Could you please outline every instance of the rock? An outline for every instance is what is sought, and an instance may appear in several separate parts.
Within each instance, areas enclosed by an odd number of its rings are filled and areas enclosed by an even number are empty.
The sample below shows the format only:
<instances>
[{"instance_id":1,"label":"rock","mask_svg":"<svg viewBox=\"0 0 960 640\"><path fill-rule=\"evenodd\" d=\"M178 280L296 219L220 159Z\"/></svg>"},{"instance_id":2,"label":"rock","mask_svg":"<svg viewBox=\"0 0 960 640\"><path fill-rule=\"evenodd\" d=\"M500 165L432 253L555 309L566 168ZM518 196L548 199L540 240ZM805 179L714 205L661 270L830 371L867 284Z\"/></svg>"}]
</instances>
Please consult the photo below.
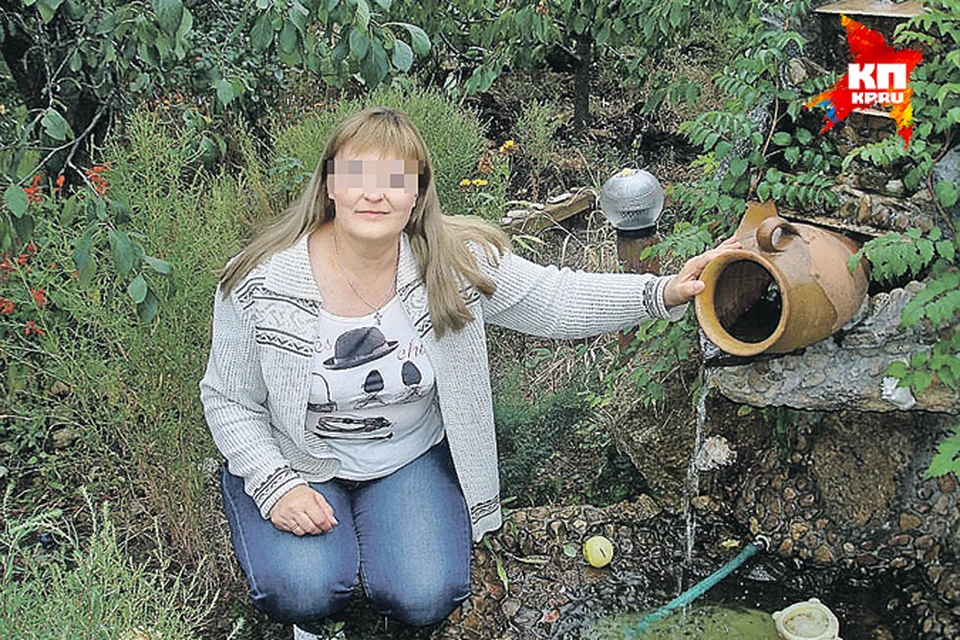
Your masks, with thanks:
<instances>
[{"instance_id":1,"label":"rock","mask_svg":"<svg viewBox=\"0 0 960 640\"><path fill-rule=\"evenodd\" d=\"M960 174L960 146L956 145L945 154L934 166L931 178L934 186L942 181L951 182L956 185ZM956 220L960 214L960 201L952 206L946 211Z\"/></svg>"},{"instance_id":2,"label":"rock","mask_svg":"<svg viewBox=\"0 0 960 640\"><path fill-rule=\"evenodd\" d=\"M809 526L803 522L795 522L790 525L790 533L791 537L795 540L799 540L803 538L809 530Z\"/></svg>"},{"instance_id":3,"label":"rock","mask_svg":"<svg viewBox=\"0 0 960 640\"><path fill-rule=\"evenodd\" d=\"M787 76L790 82L793 86L798 87L807 79L808 75L805 67L802 61L796 58L792 58L788 60L787 69Z\"/></svg>"},{"instance_id":4,"label":"rock","mask_svg":"<svg viewBox=\"0 0 960 640\"><path fill-rule=\"evenodd\" d=\"M777 549L777 553L780 557L787 558L791 557L793 552L794 543L793 539L788 537L783 540Z\"/></svg>"},{"instance_id":5,"label":"rock","mask_svg":"<svg viewBox=\"0 0 960 640\"><path fill-rule=\"evenodd\" d=\"M909 388L899 386L899 379L891 377L883 377L881 381L881 398L901 410L908 410L914 407L917 403L916 399Z\"/></svg>"},{"instance_id":6,"label":"rock","mask_svg":"<svg viewBox=\"0 0 960 640\"><path fill-rule=\"evenodd\" d=\"M826 375L820 371L812 371L802 378L801 385L802 388L809 388L818 386L826 381Z\"/></svg>"},{"instance_id":7,"label":"rock","mask_svg":"<svg viewBox=\"0 0 960 640\"><path fill-rule=\"evenodd\" d=\"M900 547L909 545L912 541L912 537L907 534L900 534L893 536L888 540L887 545L894 547Z\"/></svg>"},{"instance_id":8,"label":"rock","mask_svg":"<svg viewBox=\"0 0 960 640\"><path fill-rule=\"evenodd\" d=\"M949 475L938 476L937 481L938 489L943 493L954 493L956 490L956 481L953 475L947 474Z\"/></svg>"},{"instance_id":9,"label":"rock","mask_svg":"<svg viewBox=\"0 0 960 640\"><path fill-rule=\"evenodd\" d=\"M60 381L56 381L50 386L49 393L52 395L58 397L63 397L69 394L71 390L67 385Z\"/></svg>"},{"instance_id":10,"label":"rock","mask_svg":"<svg viewBox=\"0 0 960 640\"><path fill-rule=\"evenodd\" d=\"M699 471L711 471L718 468L732 464L736 459L737 455L736 451L732 449L728 440L722 436L717 435L713 435L706 438L703 442L700 449L697 454L694 464Z\"/></svg>"},{"instance_id":11,"label":"rock","mask_svg":"<svg viewBox=\"0 0 960 640\"><path fill-rule=\"evenodd\" d=\"M562 520L555 519L548 522L548 528L553 538L558 544L562 544L566 537L566 527Z\"/></svg>"},{"instance_id":12,"label":"rock","mask_svg":"<svg viewBox=\"0 0 960 640\"><path fill-rule=\"evenodd\" d=\"M902 196L905 190L903 182L900 180L892 180L887 182L884 186L883 190L886 194L894 196Z\"/></svg>"},{"instance_id":13,"label":"rock","mask_svg":"<svg viewBox=\"0 0 960 640\"><path fill-rule=\"evenodd\" d=\"M712 503L712 498L708 495L701 495L691 498L691 506L695 509L699 511L705 511L710 510Z\"/></svg>"},{"instance_id":14,"label":"rock","mask_svg":"<svg viewBox=\"0 0 960 640\"><path fill-rule=\"evenodd\" d=\"M813 559L815 563L823 566L834 564L835 558L831 549L826 545L820 545L813 551Z\"/></svg>"},{"instance_id":15,"label":"rock","mask_svg":"<svg viewBox=\"0 0 960 640\"><path fill-rule=\"evenodd\" d=\"M571 527L574 531L582 536L586 531L588 525L587 522L582 519L577 519L572 523Z\"/></svg>"},{"instance_id":16,"label":"rock","mask_svg":"<svg viewBox=\"0 0 960 640\"><path fill-rule=\"evenodd\" d=\"M915 514L907 513L901 513L899 520L900 531L915 531L921 526L922 522L921 518Z\"/></svg>"},{"instance_id":17,"label":"rock","mask_svg":"<svg viewBox=\"0 0 960 640\"><path fill-rule=\"evenodd\" d=\"M53 432L52 435L53 444L55 449L63 449L71 447L78 438L77 432L72 427L63 427Z\"/></svg>"}]
</instances>

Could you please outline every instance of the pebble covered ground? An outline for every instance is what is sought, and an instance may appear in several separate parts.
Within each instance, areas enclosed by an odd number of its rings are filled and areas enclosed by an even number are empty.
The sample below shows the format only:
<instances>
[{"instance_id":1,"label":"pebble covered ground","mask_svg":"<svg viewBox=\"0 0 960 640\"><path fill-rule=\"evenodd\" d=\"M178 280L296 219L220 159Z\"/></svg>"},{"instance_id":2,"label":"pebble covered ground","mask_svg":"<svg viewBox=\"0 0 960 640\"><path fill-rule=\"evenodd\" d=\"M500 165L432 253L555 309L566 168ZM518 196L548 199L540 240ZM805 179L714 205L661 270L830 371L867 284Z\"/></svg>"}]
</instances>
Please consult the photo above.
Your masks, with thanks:
<instances>
[{"instance_id":1,"label":"pebble covered ground","mask_svg":"<svg viewBox=\"0 0 960 640\"><path fill-rule=\"evenodd\" d=\"M681 581L687 587L704 578L738 553L750 537L749 531L731 532L728 518L718 518L706 509L699 513L693 560L685 563L684 518L660 512L654 500L645 495L638 501L601 508L582 506L556 508L538 507L508 512L502 529L474 548L472 597L443 623L432 630L407 630L376 615L358 599L344 614L343 639L516 640L531 638L581 639L611 637L593 635L594 622L653 611L677 595ZM770 613L798 601L817 596L835 608L848 640L956 639L956 612L944 606L929 607L928 584L916 571L895 574L896 580L886 580L882 593L874 585L843 580L837 571L809 568L797 572L781 562L777 550L759 555L714 589L726 591L731 602ZM582 557L581 544L592 535L606 535L615 545L615 558L607 568L591 567Z\"/></svg>"}]
</instances>

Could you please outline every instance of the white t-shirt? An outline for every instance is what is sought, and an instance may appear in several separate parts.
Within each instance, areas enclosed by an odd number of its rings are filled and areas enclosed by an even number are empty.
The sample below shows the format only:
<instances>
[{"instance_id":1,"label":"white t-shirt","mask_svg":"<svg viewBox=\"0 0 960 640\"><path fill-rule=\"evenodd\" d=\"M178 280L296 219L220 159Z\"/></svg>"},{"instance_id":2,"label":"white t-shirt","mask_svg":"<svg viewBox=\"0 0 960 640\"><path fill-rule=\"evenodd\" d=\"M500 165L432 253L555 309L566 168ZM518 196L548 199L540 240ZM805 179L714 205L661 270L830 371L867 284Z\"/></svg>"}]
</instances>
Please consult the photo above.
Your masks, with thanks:
<instances>
[{"instance_id":1,"label":"white t-shirt","mask_svg":"<svg viewBox=\"0 0 960 640\"><path fill-rule=\"evenodd\" d=\"M379 326L375 314L359 317L340 317L321 310L319 332L315 345L306 428L308 439L319 438L330 447L341 464L337 477L352 480L367 480L388 475L416 458L441 440L444 433L437 397L434 372L421 339L403 310L398 298L394 298L380 310L381 320Z\"/></svg>"}]
</instances>

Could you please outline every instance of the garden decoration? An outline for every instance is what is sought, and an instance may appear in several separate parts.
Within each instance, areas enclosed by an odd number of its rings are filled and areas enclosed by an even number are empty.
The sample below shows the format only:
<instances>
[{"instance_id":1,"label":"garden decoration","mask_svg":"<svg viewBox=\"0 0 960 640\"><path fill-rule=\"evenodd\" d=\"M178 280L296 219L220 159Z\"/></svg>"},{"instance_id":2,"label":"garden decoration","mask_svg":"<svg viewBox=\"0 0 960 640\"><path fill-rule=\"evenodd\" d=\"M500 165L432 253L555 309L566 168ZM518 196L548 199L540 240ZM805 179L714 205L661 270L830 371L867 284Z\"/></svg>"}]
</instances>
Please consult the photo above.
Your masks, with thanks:
<instances>
[{"instance_id":1,"label":"garden decoration","mask_svg":"<svg viewBox=\"0 0 960 640\"><path fill-rule=\"evenodd\" d=\"M657 178L647 171L627 168L620 171L605 182L600 193L600 207L606 217L618 231L637 231L655 228L664 206L664 191Z\"/></svg>"},{"instance_id":2,"label":"garden decoration","mask_svg":"<svg viewBox=\"0 0 960 640\"><path fill-rule=\"evenodd\" d=\"M810 598L808 601L797 603L773 614L779 636L783 640L842 640L839 636L839 623L834 613L817 598Z\"/></svg>"},{"instance_id":3,"label":"garden decoration","mask_svg":"<svg viewBox=\"0 0 960 640\"><path fill-rule=\"evenodd\" d=\"M617 230L617 248L619 258L628 272L642 272L659 273L658 258L641 258L644 249L660 242L657 225L664 207L664 189L655 176L644 170L624 168L606 181L600 190L599 202L602 213Z\"/></svg>"},{"instance_id":4,"label":"garden decoration","mask_svg":"<svg viewBox=\"0 0 960 640\"><path fill-rule=\"evenodd\" d=\"M847 260L857 252L859 245L845 236L810 225L789 222L778 216L774 204L769 202L751 203L735 233L744 248L726 254L711 262L700 276L707 288L696 298L696 312L699 323L707 337L725 352L740 356L751 356L763 353L786 353L815 343L835 333L859 310L865 298L868 282L864 265L861 261L851 271Z\"/></svg>"}]
</instances>

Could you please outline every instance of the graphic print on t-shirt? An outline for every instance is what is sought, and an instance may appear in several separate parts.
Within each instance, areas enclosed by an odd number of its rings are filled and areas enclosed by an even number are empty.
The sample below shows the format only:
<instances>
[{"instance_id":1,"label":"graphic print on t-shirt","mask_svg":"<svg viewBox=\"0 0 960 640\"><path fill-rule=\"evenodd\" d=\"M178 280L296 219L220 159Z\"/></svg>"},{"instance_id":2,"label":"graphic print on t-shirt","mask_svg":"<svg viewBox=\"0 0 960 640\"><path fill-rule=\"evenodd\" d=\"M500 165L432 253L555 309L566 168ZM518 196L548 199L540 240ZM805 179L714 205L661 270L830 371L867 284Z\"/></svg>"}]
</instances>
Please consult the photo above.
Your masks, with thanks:
<instances>
[{"instance_id":1,"label":"graphic print on t-shirt","mask_svg":"<svg viewBox=\"0 0 960 640\"><path fill-rule=\"evenodd\" d=\"M402 348L399 340L388 340L378 326L361 326L342 331L333 342L332 355L323 359L331 350L327 341L318 341L318 354L322 360L315 359L315 367L308 406L308 424L312 433L322 438L361 440L386 440L394 437L394 422L386 416L396 417L400 405L418 402L429 393L434 380L425 380L423 370L429 367L420 339L410 341Z\"/></svg>"},{"instance_id":2,"label":"graphic print on t-shirt","mask_svg":"<svg viewBox=\"0 0 960 640\"><path fill-rule=\"evenodd\" d=\"M307 449L315 456L335 458L339 463L336 478L361 481L384 477L408 463L442 440L444 432L434 371L423 339L414 328L399 299L395 297L381 309L379 323L375 314L359 317L341 317L320 309L311 368L312 373L304 426Z\"/></svg>"}]
</instances>

